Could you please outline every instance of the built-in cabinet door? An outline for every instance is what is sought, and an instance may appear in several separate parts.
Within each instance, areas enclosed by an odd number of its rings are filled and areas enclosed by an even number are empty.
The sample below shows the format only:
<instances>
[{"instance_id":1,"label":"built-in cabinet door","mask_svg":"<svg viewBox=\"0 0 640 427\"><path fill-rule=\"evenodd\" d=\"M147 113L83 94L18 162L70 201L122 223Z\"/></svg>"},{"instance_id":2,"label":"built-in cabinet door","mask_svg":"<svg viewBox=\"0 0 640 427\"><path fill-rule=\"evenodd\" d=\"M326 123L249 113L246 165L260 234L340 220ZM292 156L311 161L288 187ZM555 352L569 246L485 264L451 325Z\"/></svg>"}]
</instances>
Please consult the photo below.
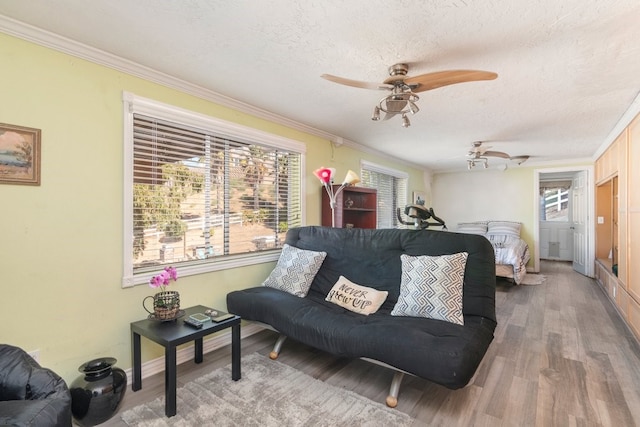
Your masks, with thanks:
<instances>
[{"instance_id":1,"label":"built-in cabinet door","mask_svg":"<svg viewBox=\"0 0 640 427\"><path fill-rule=\"evenodd\" d=\"M627 247L628 251L626 255L628 261L627 268L627 285L630 293L636 300L640 302L640 167L633 165L632 160L636 160L640 159L640 116L637 116L628 128L628 153L629 165L634 167L628 167L627 197Z\"/></svg>"},{"instance_id":2,"label":"built-in cabinet door","mask_svg":"<svg viewBox=\"0 0 640 427\"><path fill-rule=\"evenodd\" d=\"M610 178L617 173L619 157L618 153L619 143L619 137L608 148L597 160L595 165L596 177L596 183L600 183Z\"/></svg>"},{"instance_id":3,"label":"built-in cabinet door","mask_svg":"<svg viewBox=\"0 0 640 427\"><path fill-rule=\"evenodd\" d=\"M628 323L633 331L636 335L636 337L640 337L640 306L633 298L629 299L628 312Z\"/></svg>"},{"instance_id":4,"label":"built-in cabinet door","mask_svg":"<svg viewBox=\"0 0 640 427\"><path fill-rule=\"evenodd\" d=\"M628 255L628 217L627 213L628 207L628 156L628 129L625 129L619 137L618 149L618 192L617 190L618 198L617 202L618 208L618 254L619 258L618 263L618 278L624 288L628 289L627 267L629 262Z\"/></svg>"}]
</instances>

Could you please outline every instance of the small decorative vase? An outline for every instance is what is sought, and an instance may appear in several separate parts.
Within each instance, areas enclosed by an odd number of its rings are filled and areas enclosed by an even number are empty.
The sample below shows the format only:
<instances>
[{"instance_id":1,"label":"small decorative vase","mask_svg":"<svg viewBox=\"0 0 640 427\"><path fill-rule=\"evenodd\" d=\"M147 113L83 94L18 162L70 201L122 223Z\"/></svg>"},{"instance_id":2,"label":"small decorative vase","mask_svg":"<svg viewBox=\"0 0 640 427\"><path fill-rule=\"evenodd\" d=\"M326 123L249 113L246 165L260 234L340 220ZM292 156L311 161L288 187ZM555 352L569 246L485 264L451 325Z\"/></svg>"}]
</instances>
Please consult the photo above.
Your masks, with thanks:
<instances>
[{"instance_id":1,"label":"small decorative vase","mask_svg":"<svg viewBox=\"0 0 640 427\"><path fill-rule=\"evenodd\" d=\"M81 365L78 369L83 375L74 380L70 387L72 399L72 415L77 424L81 426L94 426L102 423L109 419L116 413L125 394L127 383L126 373L122 369L112 366L118 361L110 356L92 360Z\"/></svg>"},{"instance_id":2,"label":"small decorative vase","mask_svg":"<svg viewBox=\"0 0 640 427\"><path fill-rule=\"evenodd\" d=\"M143 301L143 307L149 314L153 314L156 320L167 321L175 319L180 309L180 294L176 291L163 291L151 296L146 297ZM151 298L153 301L153 310L151 310L144 304Z\"/></svg>"},{"instance_id":3,"label":"small decorative vase","mask_svg":"<svg viewBox=\"0 0 640 427\"><path fill-rule=\"evenodd\" d=\"M354 202L351 198L347 198L345 201L345 207L349 209L353 207L354 203Z\"/></svg>"}]
</instances>

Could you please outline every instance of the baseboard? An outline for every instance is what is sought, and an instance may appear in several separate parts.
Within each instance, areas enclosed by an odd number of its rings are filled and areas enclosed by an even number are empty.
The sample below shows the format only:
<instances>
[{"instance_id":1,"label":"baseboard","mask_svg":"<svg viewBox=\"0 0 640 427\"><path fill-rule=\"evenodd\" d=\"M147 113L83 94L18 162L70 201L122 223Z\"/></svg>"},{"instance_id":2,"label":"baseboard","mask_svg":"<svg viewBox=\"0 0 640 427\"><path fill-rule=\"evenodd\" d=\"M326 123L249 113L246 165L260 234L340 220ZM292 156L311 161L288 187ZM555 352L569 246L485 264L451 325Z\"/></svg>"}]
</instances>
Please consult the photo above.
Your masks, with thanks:
<instances>
[{"instance_id":1,"label":"baseboard","mask_svg":"<svg viewBox=\"0 0 640 427\"><path fill-rule=\"evenodd\" d=\"M203 342L203 353L205 354L231 344L231 329L227 328L222 332ZM143 379L165 371L165 358L162 356L143 363L141 367L141 373ZM176 353L176 359L178 365L185 362L194 360L194 352L193 345L179 349ZM243 324L241 328L241 339L247 337L264 330L264 326L254 323ZM132 367L125 370L129 384L132 384Z\"/></svg>"}]
</instances>

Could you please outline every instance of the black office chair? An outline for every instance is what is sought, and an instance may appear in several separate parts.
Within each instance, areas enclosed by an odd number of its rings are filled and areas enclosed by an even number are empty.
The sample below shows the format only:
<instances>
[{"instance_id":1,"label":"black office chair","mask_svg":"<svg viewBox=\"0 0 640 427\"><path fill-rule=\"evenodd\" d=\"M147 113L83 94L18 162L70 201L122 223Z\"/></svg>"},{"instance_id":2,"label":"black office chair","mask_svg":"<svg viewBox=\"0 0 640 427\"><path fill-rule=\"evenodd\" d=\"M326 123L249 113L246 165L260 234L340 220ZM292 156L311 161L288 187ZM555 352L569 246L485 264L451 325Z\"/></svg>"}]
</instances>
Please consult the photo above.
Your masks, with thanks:
<instances>
[{"instance_id":1,"label":"black office chair","mask_svg":"<svg viewBox=\"0 0 640 427\"><path fill-rule=\"evenodd\" d=\"M22 349L6 344L0 344L0 425L45 427L62 426L66 427L72 425L71 402L71 394L64 380L59 376L49 369L42 367Z\"/></svg>"}]
</instances>

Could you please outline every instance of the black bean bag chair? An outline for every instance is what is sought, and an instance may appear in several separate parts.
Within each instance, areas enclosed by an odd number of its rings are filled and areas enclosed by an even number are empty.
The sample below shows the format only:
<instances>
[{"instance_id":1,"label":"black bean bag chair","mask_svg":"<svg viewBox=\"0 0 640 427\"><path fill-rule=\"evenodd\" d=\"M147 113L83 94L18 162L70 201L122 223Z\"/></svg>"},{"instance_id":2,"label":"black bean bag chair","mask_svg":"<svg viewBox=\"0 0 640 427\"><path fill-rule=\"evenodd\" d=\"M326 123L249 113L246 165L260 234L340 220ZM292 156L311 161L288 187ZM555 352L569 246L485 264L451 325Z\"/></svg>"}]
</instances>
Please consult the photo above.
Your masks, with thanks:
<instances>
[{"instance_id":1,"label":"black bean bag chair","mask_svg":"<svg viewBox=\"0 0 640 427\"><path fill-rule=\"evenodd\" d=\"M22 349L10 345L0 344L0 425L45 427L64 426L71 426L71 395L65 381L53 371L42 367Z\"/></svg>"}]
</instances>

